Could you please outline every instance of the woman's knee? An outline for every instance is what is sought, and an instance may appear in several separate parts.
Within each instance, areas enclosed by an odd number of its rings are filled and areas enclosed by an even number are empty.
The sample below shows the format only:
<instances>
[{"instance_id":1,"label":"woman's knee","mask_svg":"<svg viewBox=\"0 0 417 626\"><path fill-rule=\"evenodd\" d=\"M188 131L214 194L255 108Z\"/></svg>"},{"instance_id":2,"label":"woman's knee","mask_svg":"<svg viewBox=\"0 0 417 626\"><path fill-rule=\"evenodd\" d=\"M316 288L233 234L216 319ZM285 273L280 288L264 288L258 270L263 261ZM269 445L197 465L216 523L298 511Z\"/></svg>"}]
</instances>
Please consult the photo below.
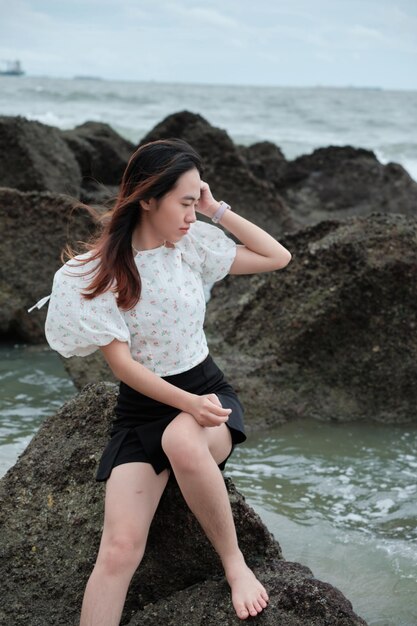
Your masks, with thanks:
<instances>
[{"instance_id":1,"label":"woman's knee","mask_svg":"<svg viewBox=\"0 0 417 626\"><path fill-rule=\"evenodd\" d=\"M102 540L97 560L97 566L102 567L108 575L118 576L124 574L128 574L132 575L142 560L146 545L146 538L140 537L134 533L120 531L112 534Z\"/></svg>"},{"instance_id":2,"label":"woman's knee","mask_svg":"<svg viewBox=\"0 0 417 626\"><path fill-rule=\"evenodd\" d=\"M165 453L169 459L173 468L185 470L194 470L198 467L198 463L205 455L209 454L208 445L203 433L204 428L199 425L191 415L184 413L180 413L169 425L165 430L162 439L162 446Z\"/></svg>"}]
</instances>

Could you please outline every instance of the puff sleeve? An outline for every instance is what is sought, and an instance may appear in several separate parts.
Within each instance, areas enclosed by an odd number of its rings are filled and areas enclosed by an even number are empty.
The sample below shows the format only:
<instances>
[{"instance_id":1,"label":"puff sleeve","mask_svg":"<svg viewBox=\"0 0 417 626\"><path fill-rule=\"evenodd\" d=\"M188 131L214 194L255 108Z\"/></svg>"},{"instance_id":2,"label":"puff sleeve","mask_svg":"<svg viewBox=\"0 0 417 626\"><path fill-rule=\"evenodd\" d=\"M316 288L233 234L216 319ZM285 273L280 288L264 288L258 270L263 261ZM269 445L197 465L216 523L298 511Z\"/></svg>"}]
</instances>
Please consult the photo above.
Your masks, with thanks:
<instances>
[{"instance_id":1,"label":"puff sleeve","mask_svg":"<svg viewBox=\"0 0 417 626\"><path fill-rule=\"evenodd\" d=\"M197 220L191 227L188 233L181 243L183 247L183 257L190 266L201 274L203 283L207 284L211 284L224 278L228 273L236 255L236 243L229 237L219 227Z\"/></svg>"},{"instance_id":2,"label":"puff sleeve","mask_svg":"<svg viewBox=\"0 0 417 626\"><path fill-rule=\"evenodd\" d=\"M108 291L90 300L86 300L80 293L87 291L93 275L79 276L92 267L88 264L75 266L71 260L71 266L67 263L57 271L54 277L53 284L45 326L46 339L51 347L65 357L78 356L86 356L94 352L101 346L107 345L114 339L130 343L130 333L123 317L117 306L115 293Z\"/></svg>"}]
</instances>

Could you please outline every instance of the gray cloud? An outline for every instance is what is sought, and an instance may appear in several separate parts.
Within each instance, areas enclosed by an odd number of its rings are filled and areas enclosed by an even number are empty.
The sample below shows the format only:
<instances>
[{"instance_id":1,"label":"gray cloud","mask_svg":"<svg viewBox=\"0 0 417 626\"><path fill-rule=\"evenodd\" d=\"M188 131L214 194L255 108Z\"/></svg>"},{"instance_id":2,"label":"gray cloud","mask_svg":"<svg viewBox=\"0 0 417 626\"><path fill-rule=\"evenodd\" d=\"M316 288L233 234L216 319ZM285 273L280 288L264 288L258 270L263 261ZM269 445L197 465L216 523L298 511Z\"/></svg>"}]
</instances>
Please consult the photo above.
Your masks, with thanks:
<instances>
[{"instance_id":1,"label":"gray cloud","mask_svg":"<svg viewBox=\"0 0 417 626\"><path fill-rule=\"evenodd\" d=\"M405 88L417 88L416 62L417 46L417 4L412 0L399 0L394 4L389 0L318 0L314 5L308 0L292 0L291 5L277 0L230 0L226 3L216 0L197 1L193 0L84 0L15 0L11 2L0 0L0 58L20 58L29 74L42 74L67 77L83 73L121 79L254 84L335 85L350 84ZM389 74L384 69L387 65L391 68Z\"/></svg>"}]
</instances>

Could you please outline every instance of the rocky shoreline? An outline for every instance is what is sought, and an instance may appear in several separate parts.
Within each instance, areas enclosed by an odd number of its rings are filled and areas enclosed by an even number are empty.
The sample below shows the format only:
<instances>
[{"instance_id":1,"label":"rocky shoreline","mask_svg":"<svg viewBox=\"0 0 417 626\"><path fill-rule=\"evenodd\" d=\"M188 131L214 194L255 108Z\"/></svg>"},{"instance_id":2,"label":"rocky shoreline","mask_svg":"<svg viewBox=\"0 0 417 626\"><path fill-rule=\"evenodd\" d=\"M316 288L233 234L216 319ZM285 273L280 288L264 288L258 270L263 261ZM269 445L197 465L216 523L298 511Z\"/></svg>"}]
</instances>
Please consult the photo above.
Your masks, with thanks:
<instances>
[{"instance_id":1,"label":"rocky shoreline","mask_svg":"<svg viewBox=\"0 0 417 626\"><path fill-rule=\"evenodd\" d=\"M239 391L250 416L248 429L263 429L297 417L339 420L364 419L388 423L415 421L417 357L417 308L417 256L416 239L417 185L399 164L381 165L371 151L348 147L325 147L288 162L278 147L266 142L247 147L235 145L224 130L213 127L200 116L186 111L168 116L142 139L140 143L169 136L181 136L197 148L206 162L205 175L216 197L227 199L238 211L279 238L293 252L293 262L282 272L250 277L229 277L214 287L207 315L207 331L213 353ZM27 315L27 308L50 292L53 273L60 265L60 253L65 243L87 239L96 226L89 214L81 209L73 210L74 197L97 206L110 203L126 163L135 146L120 137L108 125L90 122L67 132L19 118L0 118L0 140L5 148L0 155L0 224L3 232L14 234L0 240L0 336L27 342L43 342L46 309ZM99 353L86 358L65 360L66 367L79 390L88 382L114 379Z\"/></svg>"},{"instance_id":2,"label":"rocky shoreline","mask_svg":"<svg viewBox=\"0 0 417 626\"><path fill-rule=\"evenodd\" d=\"M3 582L0 609L0 623L10 626L76 626L86 581L93 566L101 533L103 505L103 486L95 483L94 474L112 420L117 387L108 383L89 384L75 399L64 404L58 412L47 419L17 462L0 482L0 510L1 546L0 575ZM152 525L144 559L131 584L122 621L122 625L227 626L241 623L234 613L219 559L185 503L175 483L171 480L164 494ZM284 560L279 544L228 479L227 484L240 545L247 561L266 584L271 599L269 608L255 619L259 625L291 626L367 626L353 611L350 602L334 587L316 579L308 568Z\"/></svg>"},{"instance_id":3,"label":"rocky shoreline","mask_svg":"<svg viewBox=\"0 0 417 626\"><path fill-rule=\"evenodd\" d=\"M212 352L239 393L246 409L248 430L261 430L298 417L333 420L370 420L395 424L415 419L417 354L416 326L417 266L417 185L399 164L381 165L371 151L350 147L327 147L288 162L276 145L266 142L247 147L234 144L225 131L212 126L199 115L184 111L162 120L140 143L172 135L186 139L201 153L207 164L205 174L216 197L226 199L235 209L279 238L293 252L293 261L286 271L256 276L230 277L214 287L208 307L207 332ZM64 363L81 393L44 424L23 455L0 482L2 505L0 516L3 578L5 582L0 615L4 623L55 626L75 624L85 582L92 565L101 528L102 490L94 482L94 472L112 414L115 395L112 376L99 353L83 359L72 358ZM49 292L64 244L87 239L96 226L88 212L73 208L75 198L100 207L109 205L134 145L120 137L108 125L89 122L68 132L18 118L0 117L0 229L8 235L0 239L0 335L6 340L42 343L45 309L28 315L27 308ZM122 624L229 625L240 622L234 617L217 558L183 503L175 484L171 484L162 502L150 534L149 554L133 583ZM231 483L227 483L239 535L246 556L270 589L271 606L255 620L260 624L291 626L350 626L364 624L340 592L315 578L305 567L284 561L279 545Z\"/></svg>"}]
</instances>

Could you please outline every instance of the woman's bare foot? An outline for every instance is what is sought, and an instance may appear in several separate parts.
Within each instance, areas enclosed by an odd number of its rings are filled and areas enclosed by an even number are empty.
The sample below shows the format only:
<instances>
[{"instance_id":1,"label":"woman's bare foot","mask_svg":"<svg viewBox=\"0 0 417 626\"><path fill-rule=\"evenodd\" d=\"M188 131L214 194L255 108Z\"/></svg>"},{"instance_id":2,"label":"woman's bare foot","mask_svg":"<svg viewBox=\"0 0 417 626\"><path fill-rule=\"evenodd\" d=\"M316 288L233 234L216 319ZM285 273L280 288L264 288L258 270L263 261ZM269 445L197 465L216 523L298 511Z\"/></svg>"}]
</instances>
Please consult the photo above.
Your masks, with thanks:
<instances>
[{"instance_id":1,"label":"woman's bare foot","mask_svg":"<svg viewBox=\"0 0 417 626\"><path fill-rule=\"evenodd\" d=\"M265 589L246 564L243 558L237 560L233 565L229 564L225 573L228 582L231 588L232 602L238 617L243 620L251 616L255 616L263 610L267 605L269 598Z\"/></svg>"}]
</instances>

